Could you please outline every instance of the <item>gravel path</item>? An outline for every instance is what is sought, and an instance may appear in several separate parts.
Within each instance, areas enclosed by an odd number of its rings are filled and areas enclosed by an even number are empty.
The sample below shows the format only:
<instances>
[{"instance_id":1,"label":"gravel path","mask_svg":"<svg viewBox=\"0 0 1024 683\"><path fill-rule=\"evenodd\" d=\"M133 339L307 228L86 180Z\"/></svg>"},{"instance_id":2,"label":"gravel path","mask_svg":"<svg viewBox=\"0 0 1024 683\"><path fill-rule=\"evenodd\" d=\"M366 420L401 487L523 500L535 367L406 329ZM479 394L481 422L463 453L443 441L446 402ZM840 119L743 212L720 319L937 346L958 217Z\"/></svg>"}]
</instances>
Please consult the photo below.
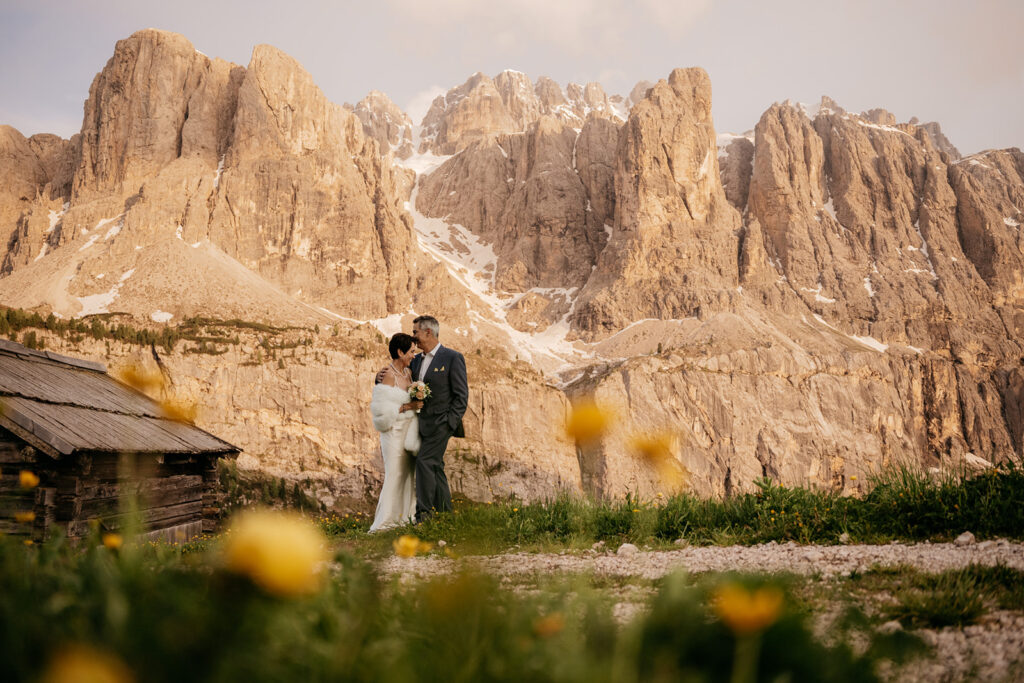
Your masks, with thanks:
<instances>
[{"instance_id":1,"label":"gravel path","mask_svg":"<svg viewBox=\"0 0 1024 683\"><path fill-rule=\"evenodd\" d=\"M831 579L876 566L908 565L931 574L972 564L1004 564L1024 571L1024 544L1001 540L992 540L979 543L933 543L825 546L769 543L755 546L685 547L670 551L645 551L631 546L614 550L600 547L580 553L539 554L513 553L491 556L470 556L454 560L434 555L407 559L388 557L377 564L383 575L399 576L403 581L434 577L462 569L477 569L512 580L542 573L575 573L592 572L597 575L656 579L681 568L695 573L701 571L788 572ZM888 668L881 673L886 681L937 683L960 681L1024 681L1024 614L996 610L982 617L979 623L962 628L924 629L915 630L933 649L933 657L915 660L902 668ZM646 607L624 594L614 613L624 622Z\"/></svg>"},{"instance_id":2,"label":"gravel path","mask_svg":"<svg viewBox=\"0 0 1024 683\"><path fill-rule=\"evenodd\" d=\"M938 572L975 563L989 565L1002 564L1024 570L1024 544L1000 540L964 545L943 543L825 546L771 543L753 546L687 547L671 551L648 551L620 548L617 552L601 549L589 550L582 554L551 554L513 553L491 556L469 556L455 560L434 555L407 559L392 557L382 560L377 567L386 575L398 574L411 577L430 577L464 568L474 568L501 576L547 572L593 572L600 575L633 576L654 580L680 568L693 572L719 571L788 572L803 574L819 574L824 578L868 569L873 565L907 565L929 572Z\"/></svg>"}]
</instances>

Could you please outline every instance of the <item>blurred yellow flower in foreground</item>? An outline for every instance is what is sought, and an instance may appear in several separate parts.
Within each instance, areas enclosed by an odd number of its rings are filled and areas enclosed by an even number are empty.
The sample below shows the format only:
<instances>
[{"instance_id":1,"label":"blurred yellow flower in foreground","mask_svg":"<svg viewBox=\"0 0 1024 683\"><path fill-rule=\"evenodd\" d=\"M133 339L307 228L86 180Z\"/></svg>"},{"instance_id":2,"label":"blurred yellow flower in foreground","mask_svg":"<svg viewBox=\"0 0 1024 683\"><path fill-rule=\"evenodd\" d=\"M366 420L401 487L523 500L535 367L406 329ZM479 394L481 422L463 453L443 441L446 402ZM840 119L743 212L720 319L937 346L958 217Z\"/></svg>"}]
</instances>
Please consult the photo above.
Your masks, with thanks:
<instances>
[{"instance_id":1,"label":"blurred yellow flower in foreground","mask_svg":"<svg viewBox=\"0 0 1024 683\"><path fill-rule=\"evenodd\" d=\"M198 414L198 404L193 401L188 401L183 399L169 398L160 401L160 408L164 417L171 420L191 424L195 422Z\"/></svg>"},{"instance_id":2,"label":"blurred yellow flower in foreground","mask_svg":"<svg viewBox=\"0 0 1024 683\"><path fill-rule=\"evenodd\" d=\"M405 558L411 558L420 553L427 553L433 548L433 544L420 541L417 537L410 535L403 535L393 541L393 545L396 555Z\"/></svg>"},{"instance_id":3,"label":"blurred yellow flower in foreground","mask_svg":"<svg viewBox=\"0 0 1024 683\"><path fill-rule=\"evenodd\" d=\"M119 534L113 533L103 534L102 542L105 547L112 550L118 550L123 544L123 537Z\"/></svg>"},{"instance_id":4,"label":"blurred yellow flower in foreground","mask_svg":"<svg viewBox=\"0 0 1024 683\"><path fill-rule=\"evenodd\" d=\"M126 384L158 401L160 410L164 417L176 421L188 423L194 423L198 412L198 406L195 402L178 398L170 394L163 374L156 368L150 369L138 364L129 364L119 369L116 373L117 378Z\"/></svg>"},{"instance_id":5,"label":"blurred yellow flower in foreground","mask_svg":"<svg viewBox=\"0 0 1024 683\"><path fill-rule=\"evenodd\" d=\"M125 664L115 657L84 646L74 646L64 649L55 656L41 679L41 683L131 683L133 677Z\"/></svg>"},{"instance_id":6,"label":"blurred yellow flower in foreground","mask_svg":"<svg viewBox=\"0 0 1024 683\"><path fill-rule=\"evenodd\" d=\"M772 587L763 587L751 591L736 583L729 583L717 588L713 598L713 607L720 619L737 635L747 635L761 631L775 622L779 617L783 602L783 595L779 589Z\"/></svg>"},{"instance_id":7,"label":"blurred yellow flower in foreground","mask_svg":"<svg viewBox=\"0 0 1024 683\"><path fill-rule=\"evenodd\" d=\"M580 402L574 406L571 414L566 425L566 433L579 445L583 446L591 444L599 440L607 430L610 424L612 416L609 411L601 407L593 401L588 399Z\"/></svg>"},{"instance_id":8,"label":"blurred yellow flower in foreground","mask_svg":"<svg viewBox=\"0 0 1024 683\"><path fill-rule=\"evenodd\" d=\"M553 613L539 619L534 622L533 629L537 636L545 638L551 637L561 632L565 626L565 618L563 614L559 612L553 612Z\"/></svg>"},{"instance_id":9,"label":"blurred yellow flower in foreground","mask_svg":"<svg viewBox=\"0 0 1024 683\"><path fill-rule=\"evenodd\" d=\"M27 523L31 522L35 520L35 516L34 512L28 511L26 512L21 512L15 513L14 517L16 522L23 523Z\"/></svg>"},{"instance_id":10,"label":"blurred yellow flower in foreground","mask_svg":"<svg viewBox=\"0 0 1024 683\"><path fill-rule=\"evenodd\" d=\"M21 470L19 476L19 483L21 488L26 489L30 489L39 485L40 481L39 477L31 471L25 470Z\"/></svg>"},{"instance_id":11,"label":"blurred yellow flower in foreground","mask_svg":"<svg viewBox=\"0 0 1024 683\"><path fill-rule=\"evenodd\" d=\"M224 549L225 566L229 570L246 576L268 593L284 597L293 597L315 592L320 587L324 566L329 557L326 547L326 539L316 526L297 514L267 510L249 510L237 515L227 531Z\"/></svg>"},{"instance_id":12,"label":"blurred yellow flower in foreground","mask_svg":"<svg viewBox=\"0 0 1024 683\"><path fill-rule=\"evenodd\" d=\"M165 387L164 377L158 369L148 369L137 364L129 364L116 371L115 375L119 380L137 390L151 396Z\"/></svg>"},{"instance_id":13,"label":"blurred yellow flower in foreground","mask_svg":"<svg viewBox=\"0 0 1024 683\"><path fill-rule=\"evenodd\" d=\"M655 470L661 482L672 488L684 485L689 477L685 468L675 459L675 453L678 449L677 437L671 433L664 431L650 434L644 433L635 433L629 441L629 447L634 456Z\"/></svg>"}]
</instances>

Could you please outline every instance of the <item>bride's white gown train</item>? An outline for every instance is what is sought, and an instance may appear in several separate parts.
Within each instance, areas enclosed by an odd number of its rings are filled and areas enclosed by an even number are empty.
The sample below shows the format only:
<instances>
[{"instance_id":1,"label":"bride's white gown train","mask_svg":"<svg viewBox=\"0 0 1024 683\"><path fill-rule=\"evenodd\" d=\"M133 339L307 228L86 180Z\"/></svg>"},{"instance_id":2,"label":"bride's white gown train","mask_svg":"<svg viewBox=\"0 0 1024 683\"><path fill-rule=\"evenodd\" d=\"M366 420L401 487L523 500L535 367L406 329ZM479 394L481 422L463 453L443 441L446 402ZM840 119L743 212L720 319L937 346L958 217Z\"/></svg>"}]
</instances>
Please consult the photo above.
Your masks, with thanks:
<instances>
[{"instance_id":1,"label":"bride's white gown train","mask_svg":"<svg viewBox=\"0 0 1024 683\"><path fill-rule=\"evenodd\" d=\"M408 523L413 520L415 513L414 463L412 454L405 450L406 433L410 429L418 430L417 416L413 411L399 412L401 405L409 401L407 390L381 383L375 386L370 407L374 425L380 436L385 475L375 516L370 532Z\"/></svg>"}]
</instances>

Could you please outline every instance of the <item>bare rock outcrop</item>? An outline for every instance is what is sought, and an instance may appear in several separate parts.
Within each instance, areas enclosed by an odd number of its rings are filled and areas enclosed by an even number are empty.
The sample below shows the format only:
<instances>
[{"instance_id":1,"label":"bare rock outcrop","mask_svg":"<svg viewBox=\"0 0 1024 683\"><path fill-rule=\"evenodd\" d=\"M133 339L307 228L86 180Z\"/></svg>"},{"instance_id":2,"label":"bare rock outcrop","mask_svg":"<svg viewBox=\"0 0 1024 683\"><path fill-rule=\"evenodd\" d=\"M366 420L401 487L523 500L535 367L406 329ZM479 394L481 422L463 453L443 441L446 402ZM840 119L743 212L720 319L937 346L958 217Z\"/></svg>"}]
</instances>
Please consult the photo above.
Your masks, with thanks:
<instances>
[{"instance_id":1,"label":"bare rock outcrop","mask_svg":"<svg viewBox=\"0 0 1024 683\"><path fill-rule=\"evenodd\" d=\"M579 132L554 117L544 116L529 126L526 132L477 142L421 180L416 206L426 216L443 217L472 231L490 245L497 257L494 274L495 288L508 292L524 292L532 288L564 289L581 287L590 275L592 264L607 239L605 225L615 208L612 187L612 166L619 129L606 119L590 118Z\"/></svg>"},{"instance_id":2,"label":"bare rock outcrop","mask_svg":"<svg viewBox=\"0 0 1024 683\"><path fill-rule=\"evenodd\" d=\"M133 194L145 179L157 174L169 163L187 153L183 129L189 117L189 103L209 70L210 60L196 50L183 35L148 28L118 42L114 54L92 83L82 126L82 157L74 179L74 200L90 194Z\"/></svg>"},{"instance_id":3,"label":"bare rock outcrop","mask_svg":"<svg viewBox=\"0 0 1024 683\"><path fill-rule=\"evenodd\" d=\"M990 151L971 156L950 166L950 179L957 198L957 214L960 238L966 255L993 292L993 303L1000 308L1008 306L1018 310L1024 309L1024 232L1020 226L1024 221L1024 156L1018 148ZM1019 338L1024 337L1024 325L1017 323L1015 327Z\"/></svg>"},{"instance_id":4,"label":"bare rock outcrop","mask_svg":"<svg viewBox=\"0 0 1024 683\"><path fill-rule=\"evenodd\" d=\"M506 70L494 77L494 85L500 94L504 105L515 126L510 132L524 130L548 110L545 106L529 77L522 72L511 70Z\"/></svg>"},{"instance_id":5,"label":"bare rock outcrop","mask_svg":"<svg viewBox=\"0 0 1024 683\"><path fill-rule=\"evenodd\" d=\"M413 123L409 116L404 112L382 92L373 90L351 110L362 123L365 134L376 140L382 154L390 152L400 159L406 159L414 153L412 142Z\"/></svg>"},{"instance_id":6,"label":"bare rock outcrop","mask_svg":"<svg viewBox=\"0 0 1024 683\"><path fill-rule=\"evenodd\" d=\"M943 132L939 123L937 122L919 123L917 118L913 117L909 122L924 130L929 136L933 145L941 152L945 153L950 161L954 161L959 160L962 156L958 149L951 142Z\"/></svg>"},{"instance_id":7,"label":"bare rock outcrop","mask_svg":"<svg viewBox=\"0 0 1024 683\"><path fill-rule=\"evenodd\" d=\"M66 200L70 197L71 183L80 155L81 135L75 135L70 139L64 139L54 134L35 134L28 139L29 146L36 155L43 170L48 188L44 188L43 195L49 199L62 198Z\"/></svg>"},{"instance_id":8,"label":"bare rock outcrop","mask_svg":"<svg viewBox=\"0 0 1024 683\"><path fill-rule=\"evenodd\" d=\"M0 218L5 226L12 225L26 208L34 201L41 188L48 181L48 176L42 163L27 139L18 131L11 126L0 126Z\"/></svg>"},{"instance_id":9,"label":"bare rock outcrop","mask_svg":"<svg viewBox=\"0 0 1024 683\"><path fill-rule=\"evenodd\" d=\"M646 97L648 92L655 84L646 80L641 80L636 83L632 89L627 99L627 102L630 107L641 101Z\"/></svg>"},{"instance_id":10,"label":"bare rock outcrop","mask_svg":"<svg viewBox=\"0 0 1024 683\"><path fill-rule=\"evenodd\" d=\"M61 291L39 291L39 303L70 316L80 310L74 300L109 292L109 284L95 279L108 273L116 261L127 271L141 256L137 251L175 238L196 248L208 243L227 260L261 275L285 299L289 297L351 317L372 318L410 309L413 291L425 290L424 300L439 303L448 284L442 271L415 249L410 219L405 210L398 176L356 116L329 102L298 63L274 48L258 45L247 69L202 55L181 35L147 29L119 42L111 60L95 79L85 109L81 147L68 204L48 240L51 252L64 246L70 253L47 270L74 269ZM7 272L23 263L42 268L28 258L38 254L39 228L55 208L46 204L20 223L18 243L34 242L34 248L8 249ZM47 183L46 167L36 157L25 189ZM61 153L42 154L60 184ZM171 298L138 303L148 308L179 305L171 289ZM124 310L137 308L127 300L133 287L116 291ZM39 140L40 151L53 144Z\"/></svg>"},{"instance_id":11,"label":"bare rock outcrop","mask_svg":"<svg viewBox=\"0 0 1024 683\"><path fill-rule=\"evenodd\" d=\"M616 106L598 83L588 83L585 87L570 82L565 91L550 78L540 77L534 85L524 73L507 69L492 79L481 73L475 74L463 84L436 98L424 119L419 153L431 152L441 156L456 154L476 141L501 135L522 132L544 116L551 117L579 130L591 115L619 122L625 119L626 104Z\"/></svg>"},{"instance_id":12,"label":"bare rock outcrop","mask_svg":"<svg viewBox=\"0 0 1024 683\"><path fill-rule=\"evenodd\" d=\"M706 495L726 496L753 490L753 482L763 477L795 484L852 492L862 488L866 475L896 463L915 461L926 456L924 385L912 351L884 355L817 323L745 310L735 313L717 313L676 338L674 346L662 354L629 360L574 385L570 393L592 396L618 416L610 435L599 445L582 450L580 457L584 487L596 495L619 495L631 490L646 498L677 489L667 471L676 470L687 489ZM669 451L658 465L636 451L636 437L660 433Z\"/></svg>"},{"instance_id":13,"label":"bare rock outcrop","mask_svg":"<svg viewBox=\"0 0 1024 683\"><path fill-rule=\"evenodd\" d=\"M772 106L759 121L749 201L750 215L757 219L765 235L765 248L784 278L809 309L858 333L929 349L947 347L973 361L978 351L967 351L966 336L990 340L987 353L1002 357L1009 349L1000 341L1002 324L991 307L989 291L962 251L957 226L957 198L947 179L947 168L926 132L910 124L875 123L861 117L839 112L825 103L813 122L802 110L788 104ZM875 112L874 119L890 121L885 112ZM956 328L934 323L956 319Z\"/></svg>"},{"instance_id":14,"label":"bare rock outcrop","mask_svg":"<svg viewBox=\"0 0 1024 683\"><path fill-rule=\"evenodd\" d=\"M739 285L738 258L740 215L725 197L718 171L715 134L711 119L711 85L703 69L678 69L650 89L645 99L634 106L619 139L615 177L616 202L615 221L608 246L599 256L594 273L580 294L572 319L575 326L586 336L599 337L618 331L635 320L646 318L674 319L706 314L711 310L727 307Z\"/></svg>"},{"instance_id":15,"label":"bare rock outcrop","mask_svg":"<svg viewBox=\"0 0 1024 683\"><path fill-rule=\"evenodd\" d=\"M422 122L420 153L431 151L439 155L449 155L461 150L474 141L487 137L518 130L517 123L506 107L501 94L490 77L478 72L461 85L448 91L445 95L436 97Z\"/></svg>"},{"instance_id":16,"label":"bare rock outcrop","mask_svg":"<svg viewBox=\"0 0 1024 683\"><path fill-rule=\"evenodd\" d=\"M412 274L418 262L407 217L401 208L390 164L385 163L375 142L364 134L360 119L327 100L308 74L290 57L270 46L257 46L239 89L234 131L210 216L209 239L246 266L287 290L342 314L362 318L381 317L391 311L408 306Z\"/></svg>"},{"instance_id":17,"label":"bare rock outcrop","mask_svg":"<svg viewBox=\"0 0 1024 683\"><path fill-rule=\"evenodd\" d=\"M718 155L721 179L726 197L735 208L742 213L746 210L752 173L754 152L754 141L745 136L736 136L726 134L718 136Z\"/></svg>"}]
</instances>

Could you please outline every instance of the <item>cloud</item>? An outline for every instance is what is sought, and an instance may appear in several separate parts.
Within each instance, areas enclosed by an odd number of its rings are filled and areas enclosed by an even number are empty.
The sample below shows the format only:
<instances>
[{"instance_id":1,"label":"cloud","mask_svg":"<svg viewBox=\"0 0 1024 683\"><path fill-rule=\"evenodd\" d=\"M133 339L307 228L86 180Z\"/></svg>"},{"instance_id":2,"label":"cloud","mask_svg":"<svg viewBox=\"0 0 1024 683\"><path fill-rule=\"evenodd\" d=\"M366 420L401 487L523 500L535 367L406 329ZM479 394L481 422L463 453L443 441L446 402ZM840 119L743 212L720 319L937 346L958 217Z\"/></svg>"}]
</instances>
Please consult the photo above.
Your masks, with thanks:
<instances>
[{"instance_id":1,"label":"cloud","mask_svg":"<svg viewBox=\"0 0 1024 683\"><path fill-rule=\"evenodd\" d=\"M659 29L672 37L681 37L711 9L711 0L637 0L637 3Z\"/></svg>"},{"instance_id":2,"label":"cloud","mask_svg":"<svg viewBox=\"0 0 1024 683\"><path fill-rule=\"evenodd\" d=\"M477 0L438 0L428 3L412 0L384 0L396 24L414 28L420 39L411 43L416 50L429 51L434 43L451 35L465 45L509 52L528 49L540 41L572 55L607 55L610 50L622 45L631 27L650 26L673 37L680 37L707 13L711 6L710 0L636 0L512 0L494 3L484 3Z\"/></svg>"},{"instance_id":3,"label":"cloud","mask_svg":"<svg viewBox=\"0 0 1024 683\"><path fill-rule=\"evenodd\" d=\"M411 98L405 107L405 111L410 117L415 125L419 125L428 111L431 104L436 97L440 95L444 95L447 91L440 86L434 85L417 93Z\"/></svg>"}]
</instances>

